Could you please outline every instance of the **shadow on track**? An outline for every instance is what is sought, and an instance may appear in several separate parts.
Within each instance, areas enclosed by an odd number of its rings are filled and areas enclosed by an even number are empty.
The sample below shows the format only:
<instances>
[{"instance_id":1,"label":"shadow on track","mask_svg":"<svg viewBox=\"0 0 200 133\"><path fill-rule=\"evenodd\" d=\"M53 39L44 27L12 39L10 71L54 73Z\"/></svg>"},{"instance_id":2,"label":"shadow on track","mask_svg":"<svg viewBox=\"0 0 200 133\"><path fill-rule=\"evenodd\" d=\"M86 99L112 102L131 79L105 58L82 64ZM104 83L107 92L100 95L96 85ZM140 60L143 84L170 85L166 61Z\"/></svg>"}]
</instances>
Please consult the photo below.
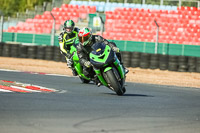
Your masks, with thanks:
<instances>
[{"instance_id":1,"label":"shadow on track","mask_svg":"<svg viewBox=\"0 0 200 133\"><path fill-rule=\"evenodd\" d=\"M121 96L126 96L126 97L130 96L135 97L153 97L155 96L141 94L125 94ZM119 96L117 94L113 93L102 93L105 94L114 95Z\"/></svg>"}]
</instances>

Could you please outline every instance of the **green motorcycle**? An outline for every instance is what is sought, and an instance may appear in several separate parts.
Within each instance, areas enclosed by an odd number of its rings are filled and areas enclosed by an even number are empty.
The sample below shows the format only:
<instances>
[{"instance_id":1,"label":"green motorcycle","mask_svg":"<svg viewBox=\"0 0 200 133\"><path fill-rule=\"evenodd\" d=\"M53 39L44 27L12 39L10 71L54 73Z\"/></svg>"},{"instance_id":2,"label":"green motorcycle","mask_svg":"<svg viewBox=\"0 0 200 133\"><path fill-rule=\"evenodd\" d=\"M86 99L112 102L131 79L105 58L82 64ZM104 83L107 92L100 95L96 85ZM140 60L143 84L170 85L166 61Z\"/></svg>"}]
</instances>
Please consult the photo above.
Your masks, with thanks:
<instances>
[{"instance_id":1,"label":"green motorcycle","mask_svg":"<svg viewBox=\"0 0 200 133\"><path fill-rule=\"evenodd\" d=\"M90 53L89 58L90 56L90 61L97 76L101 83L102 84L110 89L115 92L116 92L117 95L122 95L124 94L126 90L125 87L125 80L126 76L125 75L125 71L123 67L117 57L115 53L111 48L110 46L106 45L103 43L95 43L92 47L93 51Z\"/></svg>"},{"instance_id":2,"label":"green motorcycle","mask_svg":"<svg viewBox=\"0 0 200 133\"><path fill-rule=\"evenodd\" d=\"M66 43L72 44L70 47L70 51L71 57L69 59L73 61L72 69L76 69L75 70L77 73L83 84L84 83L89 83L91 80L91 78L87 77L83 74L83 69L79 62L79 58L77 54L76 46L79 42L78 40L73 38L74 39L69 39Z\"/></svg>"}]
</instances>

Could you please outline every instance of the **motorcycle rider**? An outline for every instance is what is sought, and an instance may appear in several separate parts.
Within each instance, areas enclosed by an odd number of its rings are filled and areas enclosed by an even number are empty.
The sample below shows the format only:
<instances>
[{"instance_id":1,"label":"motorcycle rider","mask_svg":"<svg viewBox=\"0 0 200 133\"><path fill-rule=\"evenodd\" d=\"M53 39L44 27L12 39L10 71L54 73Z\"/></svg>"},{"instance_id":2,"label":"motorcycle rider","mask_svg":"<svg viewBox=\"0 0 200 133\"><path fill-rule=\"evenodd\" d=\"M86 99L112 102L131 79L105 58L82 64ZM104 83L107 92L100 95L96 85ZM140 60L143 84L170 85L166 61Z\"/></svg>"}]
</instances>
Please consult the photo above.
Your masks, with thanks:
<instances>
[{"instance_id":1,"label":"motorcycle rider","mask_svg":"<svg viewBox=\"0 0 200 133\"><path fill-rule=\"evenodd\" d=\"M98 35L92 35L92 32L87 27L80 30L78 35L79 39L79 43L80 42L77 46L77 53L79 57L79 61L80 63L83 67L83 74L87 76L89 76L91 73L91 68L92 70L91 64L89 60L89 55L92 50L92 45L99 42L103 42L104 44L109 45L116 54L122 65L125 70L126 75L129 71L129 70L124 67L122 62L121 61L121 56L119 48L118 48L114 42L110 42L103 38L102 36ZM98 84L99 87L100 85L100 83L96 83Z\"/></svg>"},{"instance_id":2,"label":"motorcycle rider","mask_svg":"<svg viewBox=\"0 0 200 133\"><path fill-rule=\"evenodd\" d=\"M75 22L74 24L73 20L66 20L64 23L64 27L62 32L60 34L58 38L59 42L60 48L61 53L65 56L67 62L67 66L72 69L72 72L74 76L77 76L77 72L75 70L72 66L73 66L73 60L71 58L72 55L70 53L70 49L73 44L76 48L76 45L79 43L78 38L78 33L80 29L76 27L75 26Z\"/></svg>"}]
</instances>

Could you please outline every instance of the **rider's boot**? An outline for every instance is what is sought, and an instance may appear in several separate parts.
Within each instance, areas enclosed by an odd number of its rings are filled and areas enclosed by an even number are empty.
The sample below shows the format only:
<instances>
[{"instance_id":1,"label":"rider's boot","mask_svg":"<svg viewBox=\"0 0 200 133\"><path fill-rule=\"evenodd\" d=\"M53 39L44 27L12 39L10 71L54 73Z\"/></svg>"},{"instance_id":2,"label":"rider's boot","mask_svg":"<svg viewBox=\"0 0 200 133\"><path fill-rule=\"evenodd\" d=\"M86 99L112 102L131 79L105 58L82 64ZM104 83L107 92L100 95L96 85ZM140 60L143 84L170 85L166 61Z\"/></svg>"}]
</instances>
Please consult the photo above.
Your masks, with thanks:
<instances>
[{"instance_id":1,"label":"rider's boot","mask_svg":"<svg viewBox=\"0 0 200 133\"><path fill-rule=\"evenodd\" d=\"M122 62L121 63L121 64L125 72L126 75L129 71L126 67L125 68Z\"/></svg>"},{"instance_id":2,"label":"rider's boot","mask_svg":"<svg viewBox=\"0 0 200 133\"><path fill-rule=\"evenodd\" d=\"M78 74L75 69L76 68L72 68L71 67L73 76L77 76Z\"/></svg>"},{"instance_id":3,"label":"rider's boot","mask_svg":"<svg viewBox=\"0 0 200 133\"><path fill-rule=\"evenodd\" d=\"M130 71L128 69L124 67L125 71L125 75L126 74Z\"/></svg>"},{"instance_id":4,"label":"rider's boot","mask_svg":"<svg viewBox=\"0 0 200 133\"><path fill-rule=\"evenodd\" d=\"M99 88L102 84L99 80L99 82L98 81L97 85Z\"/></svg>"},{"instance_id":5,"label":"rider's boot","mask_svg":"<svg viewBox=\"0 0 200 133\"><path fill-rule=\"evenodd\" d=\"M94 77L94 81L97 86L100 87L102 84L96 74Z\"/></svg>"}]
</instances>

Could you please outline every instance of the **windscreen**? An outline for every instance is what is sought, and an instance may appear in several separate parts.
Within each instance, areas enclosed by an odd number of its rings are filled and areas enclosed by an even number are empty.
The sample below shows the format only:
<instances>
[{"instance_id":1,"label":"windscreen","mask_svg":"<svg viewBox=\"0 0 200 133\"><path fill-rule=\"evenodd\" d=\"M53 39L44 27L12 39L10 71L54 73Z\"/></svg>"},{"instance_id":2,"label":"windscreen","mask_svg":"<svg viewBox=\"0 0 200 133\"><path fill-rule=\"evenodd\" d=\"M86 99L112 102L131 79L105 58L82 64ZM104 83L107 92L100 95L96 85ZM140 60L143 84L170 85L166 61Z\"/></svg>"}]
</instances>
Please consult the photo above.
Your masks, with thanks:
<instances>
[{"instance_id":1,"label":"windscreen","mask_svg":"<svg viewBox=\"0 0 200 133\"><path fill-rule=\"evenodd\" d=\"M105 47L106 45L103 43L96 43L92 46L93 52L92 50L92 54L98 55L102 55L104 53Z\"/></svg>"}]
</instances>

